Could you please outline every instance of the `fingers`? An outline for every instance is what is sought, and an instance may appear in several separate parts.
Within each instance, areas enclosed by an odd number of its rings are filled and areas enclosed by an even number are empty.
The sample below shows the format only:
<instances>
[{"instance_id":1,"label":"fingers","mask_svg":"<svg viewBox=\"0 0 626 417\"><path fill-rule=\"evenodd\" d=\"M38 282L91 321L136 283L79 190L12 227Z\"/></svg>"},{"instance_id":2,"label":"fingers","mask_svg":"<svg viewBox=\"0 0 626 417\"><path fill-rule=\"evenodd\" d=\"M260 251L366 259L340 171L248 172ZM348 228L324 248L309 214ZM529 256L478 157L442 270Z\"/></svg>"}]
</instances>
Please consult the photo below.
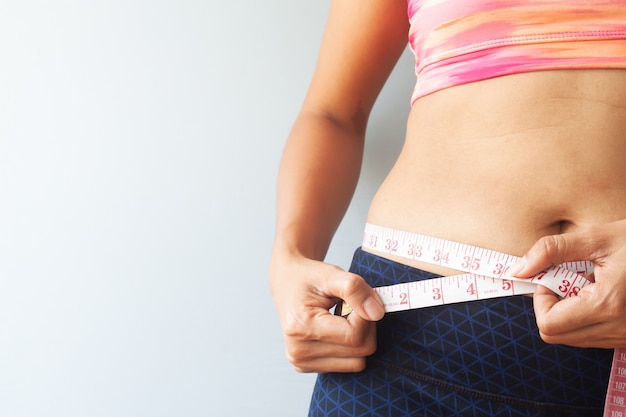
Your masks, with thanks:
<instances>
[{"instance_id":1,"label":"fingers","mask_svg":"<svg viewBox=\"0 0 626 417\"><path fill-rule=\"evenodd\" d=\"M381 320L385 313L383 304L376 292L358 275L344 272L328 276L325 284L327 291L348 303L353 311L365 320L376 321Z\"/></svg>"},{"instance_id":2,"label":"fingers","mask_svg":"<svg viewBox=\"0 0 626 417\"><path fill-rule=\"evenodd\" d=\"M337 350L344 350L348 349L360 355L359 349L366 341L367 334L373 326L373 322L362 318L356 314L351 315L346 318L339 316L335 316L325 309L311 308L306 308L294 313L284 326L284 334L288 340L307 341L337 346Z\"/></svg>"},{"instance_id":3,"label":"fingers","mask_svg":"<svg viewBox=\"0 0 626 417\"><path fill-rule=\"evenodd\" d=\"M366 357L374 353L376 349L376 330L375 323L365 320L354 314L348 319L337 316L328 315L328 323L333 322L337 325L337 329L333 328L331 332L324 332L322 338L315 340L309 334L291 334L287 341L287 356L293 367L299 372L357 372L362 370L366 363Z\"/></svg>"},{"instance_id":4,"label":"fingers","mask_svg":"<svg viewBox=\"0 0 626 417\"><path fill-rule=\"evenodd\" d=\"M594 262L601 258L607 251L607 242L602 229L600 227L577 232L546 236L538 240L520 260L510 268L509 272L512 276L523 277L529 277L538 273L552 266L561 264L565 262L574 261L589 260Z\"/></svg>"},{"instance_id":5,"label":"fingers","mask_svg":"<svg viewBox=\"0 0 626 417\"><path fill-rule=\"evenodd\" d=\"M338 267L313 260L299 259L276 265L272 289L281 319L285 340L287 357L295 369L300 372L354 372L364 369L366 357L374 353L376 346L375 320L379 320L384 314L384 309L376 293L360 276L345 271ZM343 299L351 305L355 312L347 318L333 315L329 310L339 299Z\"/></svg>"},{"instance_id":6,"label":"fingers","mask_svg":"<svg viewBox=\"0 0 626 417\"><path fill-rule=\"evenodd\" d=\"M566 298L562 299L550 290L542 286L538 286L534 293L533 300L534 308L537 319L537 324L541 333L547 337L563 335L574 330L592 325L597 322L597 317L589 311L592 307L589 302L588 291L583 290L579 291L578 296Z\"/></svg>"},{"instance_id":7,"label":"fingers","mask_svg":"<svg viewBox=\"0 0 626 417\"><path fill-rule=\"evenodd\" d=\"M626 313L626 308L623 303L619 301L620 297L614 297L606 285L595 284L584 288L576 296L562 299L545 287L538 286L534 296L534 307L540 334L545 342L555 344L562 344L580 347L589 347L612 348L618 346L626 346L626 328L622 323Z\"/></svg>"},{"instance_id":8,"label":"fingers","mask_svg":"<svg viewBox=\"0 0 626 417\"><path fill-rule=\"evenodd\" d=\"M552 266L571 261L593 261L595 271L586 276L593 284L585 287L579 291L577 296L562 299L544 287L537 287L534 297L534 306L539 332L545 342L583 347L600 347L609 348L626 346L626 275L624 267L626 263L626 219L611 223L581 227L575 232L545 237L536 242L518 263L512 266L508 271L512 276L523 277L530 277Z\"/></svg>"}]
</instances>

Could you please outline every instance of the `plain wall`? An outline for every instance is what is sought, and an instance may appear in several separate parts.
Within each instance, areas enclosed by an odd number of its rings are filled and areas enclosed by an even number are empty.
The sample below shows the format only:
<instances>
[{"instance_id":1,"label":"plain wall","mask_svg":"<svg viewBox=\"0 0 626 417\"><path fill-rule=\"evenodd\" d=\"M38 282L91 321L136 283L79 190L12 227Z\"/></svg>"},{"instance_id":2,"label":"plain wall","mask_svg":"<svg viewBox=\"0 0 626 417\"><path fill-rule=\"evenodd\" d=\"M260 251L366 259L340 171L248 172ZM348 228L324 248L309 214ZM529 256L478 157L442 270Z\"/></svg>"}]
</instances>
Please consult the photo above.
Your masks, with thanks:
<instances>
[{"instance_id":1,"label":"plain wall","mask_svg":"<svg viewBox=\"0 0 626 417\"><path fill-rule=\"evenodd\" d=\"M0 416L20 417L297 416L306 414L315 375L298 375L285 360L283 341L267 282L267 269L273 236L275 183L280 153L311 78L329 1L276 0L106 0L8 1L0 2ZM413 80L412 57L405 53L372 114L362 177L354 202L332 245L327 260L347 268L353 250L359 245L368 203L401 147Z\"/></svg>"}]
</instances>

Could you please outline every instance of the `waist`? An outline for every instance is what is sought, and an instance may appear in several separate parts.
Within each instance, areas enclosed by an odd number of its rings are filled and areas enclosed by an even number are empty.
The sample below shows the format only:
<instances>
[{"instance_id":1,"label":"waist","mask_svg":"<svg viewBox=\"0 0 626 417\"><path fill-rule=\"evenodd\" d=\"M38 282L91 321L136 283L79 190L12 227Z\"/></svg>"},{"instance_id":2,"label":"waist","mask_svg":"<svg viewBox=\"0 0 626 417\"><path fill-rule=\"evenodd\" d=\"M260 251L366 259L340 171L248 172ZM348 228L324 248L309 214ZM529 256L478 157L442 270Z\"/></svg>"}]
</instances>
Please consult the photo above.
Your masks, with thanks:
<instances>
[{"instance_id":1,"label":"waist","mask_svg":"<svg viewBox=\"0 0 626 417\"><path fill-rule=\"evenodd\" d=\"M398 160L379 190L370 207L368 222L394 228L483 247L520 256L541 236L571 231L590 225L626 218L626 108L626 90L615 92L626 85L626 73L620 71L606 72L552 71L511 76L444 90L419 100L414 106L408 124L406 141ZM450 272L417 263L416 267L442 274Z\"/></svg>"}]
</instances>

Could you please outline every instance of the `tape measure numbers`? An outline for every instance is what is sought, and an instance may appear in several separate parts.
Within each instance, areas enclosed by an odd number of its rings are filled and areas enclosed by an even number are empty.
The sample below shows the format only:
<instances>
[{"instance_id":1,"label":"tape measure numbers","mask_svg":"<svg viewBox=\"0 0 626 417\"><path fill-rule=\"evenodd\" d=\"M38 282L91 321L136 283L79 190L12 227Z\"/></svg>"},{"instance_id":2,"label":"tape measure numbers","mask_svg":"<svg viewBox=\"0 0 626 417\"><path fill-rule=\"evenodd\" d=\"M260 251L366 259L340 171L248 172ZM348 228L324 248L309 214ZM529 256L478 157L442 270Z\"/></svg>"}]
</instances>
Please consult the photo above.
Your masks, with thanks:
<instances>
[{"instance_id":1,"label":"tape measure numbers","mask_svg":"<svg viewBox=\"0 0 626 417\"><path fill-rule=\"evenodd\" d=\"M464 274L374 288L383 302L386 312L393 312L432 306L492 298L533 293L537 285L545 286L563 298L577 295L580 290L591 283L583 275L593 272L593 264L587 261L569 262L549 269L529 279L521 279L507 276L507 271L519 258L514 256L478 247L370 224L366 224L363 239L363 248L449 268L464 272ZM615 349L603 417L626 417L626 348ZM351 311L350 307L343 304L340 315L346 315Z\"/></svg>"},{"instance_id":2,"label":"tape measure numbers","mask_svg":"<svg viewBox=\"0 0 626 417\"><path fill-rule=\"evenodd\" d=\"M465 272L471 275L487 277L505 282L504 287L508 286L507 282L515 281L542 285L547 287L562 297L577 296L578 290L591 283L581 275L593 272L593 264L589 262L569 262L557 267L552 268L529 279L519 279L507 276L507 272L510 268L519 258L515 256L474 246L378 226L366 224L362 248L369 249ZM524 287L531 290L525 294L534 292L535 285ZM467 275L456 275L448 278L463 277ZM513 294L501 294L504 296Z\"/></svg>"}]
</instances>

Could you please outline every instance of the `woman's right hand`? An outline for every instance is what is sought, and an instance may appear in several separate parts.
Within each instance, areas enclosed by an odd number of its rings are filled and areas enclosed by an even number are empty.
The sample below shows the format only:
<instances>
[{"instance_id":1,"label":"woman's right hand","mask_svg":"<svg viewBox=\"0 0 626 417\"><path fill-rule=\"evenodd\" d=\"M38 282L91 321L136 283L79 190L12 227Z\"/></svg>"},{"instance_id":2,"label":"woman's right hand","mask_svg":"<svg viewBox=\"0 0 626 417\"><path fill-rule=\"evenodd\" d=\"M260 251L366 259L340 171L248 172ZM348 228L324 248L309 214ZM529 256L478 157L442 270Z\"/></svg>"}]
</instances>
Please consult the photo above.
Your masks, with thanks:
<instances>
[{"instance_id":1,"label":"woman's right hand","mask_svg":"<svg viewBox=\"0 0 626 417\"><path fill-rule=\"evenodd\" d=\"M365 368L365 358L376 350L375 324L385 313L376 293L361 277L320 261L325 255L331 240L347 209L359 178L368 117L379 93L407 44L408 23L405 0L333 0L312 81L296 121L291 131L282 156L277 188L276 238L270 270L270 284L286 341L287 356L295 369L301 372L356 372ZM343 299L355 310L347 318L332 315L328 310Z\"/></svg>"},{"instance_id":2,"label":"woman's right hand","mask_svg":"<svg viewBox=\"0 0 626 417\"><path fill-rule=\"evenodd\" d=\"M372 288L358 275L347 272L336 266L298 256L279 257L274 255L270 269L270 286L279 315L286 344L286 354L293 367L299 372L357 372L364 369L367 357L376 350L375 322L384 316L384 308L379 298ZM329 311L340 300L345 300L354 311L346 317L336 316Z\"/></svg>"}]
</instances>

